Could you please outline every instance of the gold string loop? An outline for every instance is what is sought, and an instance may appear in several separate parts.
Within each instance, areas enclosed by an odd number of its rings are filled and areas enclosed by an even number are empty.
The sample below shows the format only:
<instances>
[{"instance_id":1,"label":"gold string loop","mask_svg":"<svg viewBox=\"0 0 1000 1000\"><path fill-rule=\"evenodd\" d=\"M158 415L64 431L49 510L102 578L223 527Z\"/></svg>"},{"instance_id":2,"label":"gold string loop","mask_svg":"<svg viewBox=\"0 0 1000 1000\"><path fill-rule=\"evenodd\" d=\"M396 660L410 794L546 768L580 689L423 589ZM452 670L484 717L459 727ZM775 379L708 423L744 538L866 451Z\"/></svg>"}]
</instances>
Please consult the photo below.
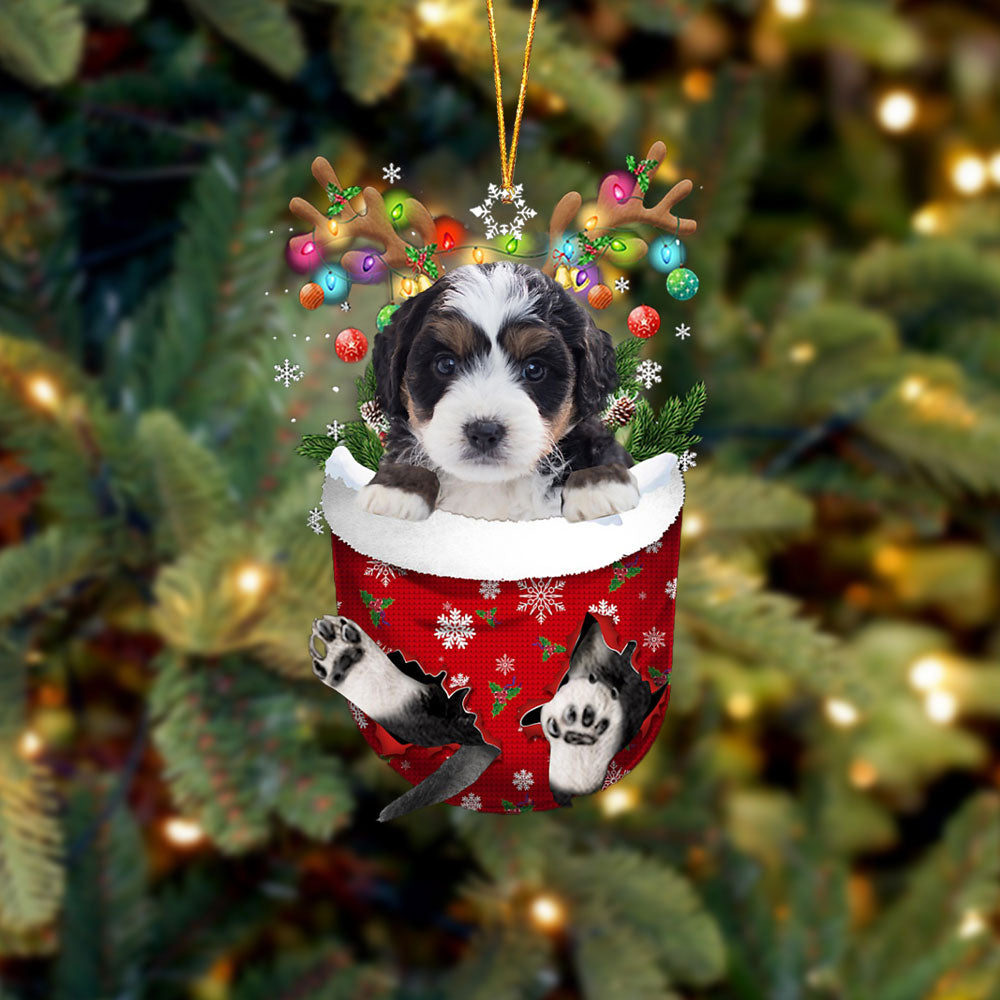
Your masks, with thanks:
<instances>
[{"instance_id":1,"label":"gold string loop","mask_svg":"<svg viewBox=\"0 0 1000 1000\"><path fill-rule=\"evenodd\" d=\"M501 200L508 203L514 199L513 177L528 77L531 52L537 17L539 0L533 0L525 48L521 80L509 155L507 150L500 66L493 5L493 0L486 0L493 63L497 110L499 144L501 159Z\"/></svg>"}]
</instances>

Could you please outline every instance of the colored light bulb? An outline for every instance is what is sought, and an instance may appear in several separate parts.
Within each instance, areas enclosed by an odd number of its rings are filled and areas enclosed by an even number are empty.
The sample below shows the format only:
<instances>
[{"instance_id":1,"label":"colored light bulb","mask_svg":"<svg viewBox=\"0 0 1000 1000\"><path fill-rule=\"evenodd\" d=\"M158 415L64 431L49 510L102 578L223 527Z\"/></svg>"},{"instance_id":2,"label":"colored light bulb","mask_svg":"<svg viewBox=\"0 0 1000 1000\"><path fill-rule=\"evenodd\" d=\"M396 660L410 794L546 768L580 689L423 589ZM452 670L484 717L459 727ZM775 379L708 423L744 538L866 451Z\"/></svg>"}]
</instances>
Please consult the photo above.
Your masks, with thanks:
<instances>
[{"instance_id":1,"label":"colored light bulb","mask_svg":"<svg viewBox=\"0 0 1000 1000\"><path fill-rule=\"evenodd\" d=\"M619 183L615 183L613 186L613 197L619 202L625 201L626 193Z\"/></svg>"},{"instance_id":2,"label":"colored light bulb","mask_svg":"<svg viewBox=\"0 0 1000 1000\"><path fill-rule=\"evenodd\" d=\"M594 215L587 219L585 223L585 227L588 231L593 229L597 226L598 222L598 215Z\"/></svg>"},{"instance_id":3,"label":"colored light bulb","mask_svg":"<svg viewBox=\"0 0 1000 1000\"><path fill-rule=\"evenodd\" d=\"M395 221L401 220L404 211L402 202L398 202L392 209L390 214L392 219Z\"/></svg>"},{"instance_id":4,"label":"colored light bulb","mask_svg":"<svg viewBox=\"0 0 1000 1000\"><path fill-rule=\"evenodd\" d=\"M307 255L312 254L315 250L315 245L313 241L308 241L302 246L301 252L303 255Z\"/></svg>"},{"instance_id":5,"label":"colored light bulb","mask_svg":"<svg viewBox=\"0 0 1000 1000\"><path fill-rule=\"evenodd\" d=\"M478 264L483 264L485 257L484 251L480 247L476 247L473 251L473 257L474 261Z\"/></svg>"},{"instance_id":6,"label":"colored light bulb","mask_svg":"<svg viewBox=\"0 0 1000 1000\"><path fill-rule=\"evenodd\" d=\"M519 246L519 242L516 237L511 237L507 242L505 248L507 252L512 254L516 252Z\"/></svg>"},{"instance_id":7,"label":"colored light bulb","mask_svg":"<svg viewBox=\"0 0 1000 1000\"><path fill-rule=\"evenodd\" d=\"M367 255L364 259L362 266L363 271L370 272L375 263L375 257L372 255Z\"/></svg>"},{"instance_id":8,"label":"colored light bulb","mask_svg":"<svg viewBox=\"0 0 1000 1000\"><path fill-rule=\"evenodd\" d=\"M339 232L339 227L337 221L334 219L330 219L328 223L328 230L332 236L337 236Z\"/></svg>"},{"instance_id":9,"label":"colored light bulb","mask_svg":"<svg viewBox=\"0 0 1000 1000\"><path fill-rule=\"evenodd\" d=\"M446 232L443 237L442 246L444 250L451 250L455 245L455 240L451 234Z\"/></svg>"},{"instance_id":10,"label":"colored light bulb","mask_svg":"<svg viewBox=\"0 0 1000 1000\"><path fill-rule=\"evenodd\" d=\"M613 251L618 252L624 252L627 248L627 244L623 240L615 238L611 243L610 247Z\"/></svg>"}]
</instances>

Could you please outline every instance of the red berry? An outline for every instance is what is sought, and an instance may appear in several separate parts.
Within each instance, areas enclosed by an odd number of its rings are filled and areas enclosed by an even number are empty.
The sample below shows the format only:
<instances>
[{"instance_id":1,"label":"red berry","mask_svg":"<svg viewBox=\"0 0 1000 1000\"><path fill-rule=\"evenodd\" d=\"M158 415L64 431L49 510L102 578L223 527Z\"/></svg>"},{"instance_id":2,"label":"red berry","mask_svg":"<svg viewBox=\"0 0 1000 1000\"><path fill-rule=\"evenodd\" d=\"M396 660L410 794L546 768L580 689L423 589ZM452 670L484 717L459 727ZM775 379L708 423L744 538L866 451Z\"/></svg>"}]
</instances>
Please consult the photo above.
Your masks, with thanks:
<instances>
[{"instance_id":1,"label":"red berry","mask_svg":"<svg viewBox=\"0 0 1000 1000\"><path fill-rule=\"evenodd\" d=\"M368 350L368 343L365 334L356 328L347 328L339 332L335 340L335 349L338 357L345 362L358 362L364 358Z\"/></svg>"},{"instance_id":2,"label":"red berry","mask_svg":"<svg viewBox=\"0 0 1000 1000\"><path fill-rule=\"evenodd\" d=\"M647 305L636 306L630 313L627 322L628 328L633 335L640 338L650 338L658 331L660 324L660 318L658 313L654 308Z\"/></svg>"}]
</instances>

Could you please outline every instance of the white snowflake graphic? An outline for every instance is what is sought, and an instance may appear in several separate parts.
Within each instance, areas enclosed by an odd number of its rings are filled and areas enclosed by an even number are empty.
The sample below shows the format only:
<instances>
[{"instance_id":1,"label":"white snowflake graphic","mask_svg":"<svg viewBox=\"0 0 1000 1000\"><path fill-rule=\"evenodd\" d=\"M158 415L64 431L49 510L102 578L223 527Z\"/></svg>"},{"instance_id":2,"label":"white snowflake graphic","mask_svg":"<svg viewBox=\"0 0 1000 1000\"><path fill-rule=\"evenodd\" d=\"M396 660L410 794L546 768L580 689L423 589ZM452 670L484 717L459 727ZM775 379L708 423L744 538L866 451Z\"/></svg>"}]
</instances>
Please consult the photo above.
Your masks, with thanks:
<instances>
[{"instance_id":1,"label":"white snowflake graphic","mask_svg":"<svg viewBox=\"0 0 1000 1000\"><path fill-rule=\"evenodd\" d=\"M469 677L463 673L458 673L449 678L449 686L454 689L465 686L469 683Z\"/></svg>"},{"instance_id":2,"label":"white snowflake graphic","mask_svg":"<svg viewBox=\"0 0 1000 1000\"><path fill-rule=\"evenodd\" d=\"M504 198L504 193L499 185L490 183L486 197L480 205L471 208L470 212L482 221L486 227L485 237L492 239L500 234L505 235L509 234L518 239L522 238L523 228L527 221L538 214L535 210L527 206L522 194L523 185L519 184L514 187L509 198ZM518 211L511 223L498 225L492 213L493 206L498 201L512 203Z\"/></svg>"},{"instance_id":3,"label":"white snowflake graphic","mask_svg":"<svg viewBox=\"0 0 1000 1000\"><path fill-rule=\"evenodd\" d=\"M651 388L654 383L660 383L662 380L659 373L662 371L662 366L658 363L650 359L645 359L636 367L636 376L638 381L642 382L647 390Z\"/></svg>"},{"instance_id":4,"label":"white snowflake graphic","mask_svg":"<svg viewBox=\"0 0 1000 1000\"><path fill-rule=\"evenodd\" d=\"M602 599L596 603L589 606L588 611L592 613L611 617L615 624L619 624L620 620L617 605Z\"/></svg>"},{"instance_id":5,"label":"white snowflake graphic","mask_svg":"<svg viewBox=\"0 0 1000 1000\"><path fill-rule=\"evenodd\" d=\"M332 437L336 441L342 437L345 425L336 420L334 420L326 425L326 435Z\"/></svg>"},{"instance_id":6,"label":"white snowflake graphic","mask_svg":"<svg viewBox=\"0 0 1000 1000\"><path fill-rule=\"evenodd\" d=\"M462 798L460 803L463 808L474 811L480 810L482 805L482 801L480 796L474 793L467 793Z\"/></svg>"},{"instance_id":7,"label":"white snowflake graphic","mask_svg":"<svg viewBox=\"0 0 1000 1000\"><path fill-rule=\"evenodd\" d=\"M367 565L364 571L364 576L372 576L378 581L382 583L383 587L388 587L389 583L398 576L406 575L406 570L378 559L368 559Z\"/></svg>"},{"instance_id":8,"label":"white snowflake graphic","mask_svg":"<svg viewBox=\"0 0 1000 1000\"><path fill-rule=\"evenodd\" d=\"M527 791L534 783L533 773L525 769L521 769L513 774L512 783L519 791Z\"/></svg>"},{"instance_id":9,"label":"white snowflake graphic","mask_svg":"<svg viewBox=\"0 0 1000 1000\"><path fill-rule=\"evenodd\" d=\"M677 587L677 577L672 580L667 582L664 592L673 599L676 599Z\"/></svg>"},{"instance_id":10,"label":"white snowflake graphic","mask_svg":"<svg viewBox=\"0 0 1000 1000\"><path fill-rule=\"evenodd\" d=\"M666 646L666 634L660 631L655 627L651 627L647 632L643 633L643 646L653 652L661 648Z\"/></svg>"},{"instance_id":11,"label":"white snowflake graphic","mask_svg":"<svg viewBox=\"0 0 1000 1000\"><path fill-rule=\"evenodd\" d=\"M409 770L411 766L411 762L405 759L399 762L399 766L400 770L405 770L403 771Z\"/></svg>"},{"instance_id":12,"label":"white snowflake graphic","mask_svg":"<svg viewBox=\"0 0 1000 1000\"><path fill-rule=\"evenodd\" d=\"M624 277L618 277L614 283L615 290L621 293L628 291L630 286L630 280Z\"/></svg>"},{"instance_id":13,"label":"white snowflake graphic","mask_svg":"<svg viewBox=\"0 0 1000 1000\"><path fill-rule=\"evenodd\" d=\"M496 669L505 675L513 671L515 660L506 653L505 652L502 656L496 659Z\"/></svg>"},{"instance_id":14,"label":"white snowflake graphic","mask_svg":"<svg viewBox=\"0 0 1000 1000\"><path fill-rule=\"evenodd\" d=\"M359 729L363 729L367 728L369 721L367 717L357 706L350 702L348 703L351 713Z\"/></svg>"},{"instance_id":15,"label":"white snowflake graphic","mask_svg":"<svg viewBox=\"0 0 1000 1000\"><path fill-rule=\"evenodd\" d=\"M395 165L393 161L388 164L389 165L382 168L382 174L383 180L387 181L391 184L398 182L401 178L401 168Z\"/></svg>"},{"instance_id":16,"label":"white snowflake graphic","mask_svg":"<svg viewBox=\"0 0 1000 1000\"><path fill-rule=\"evenodd\" d=\"M339 304L340 309L345 313L351 311L351 305L347 300Z\"/></svg>"},{"instance_id":17,"label":"white snowflake graphic","mask_svg":"<svg viewBox=\"0 0 1000 1000\"><path fill-rule=\"evenodd\" d=\"M315 533L319 535L324 533L323 520L323 514L321 508L317 506L311 509L308 514L306 525Z\"/></svg>"},{"instance_id":18,"label":"white snowflake graphic","mask_svg":"<svg viewBox=\"0 0 1000 1000\"><path fill-rule=\"evenodd\" d=\"M498 596L500 591L500 585L499 581L489 580L482 580L479 585L479 592L485 599L492 599Z\"/></svg>"},{"instance_id":19,"label":"white snowflake graphic","mask_svg":"<svg viewBox=\"0 0 1000 1000\"><path fill-rule=\"evenodd\" d=\"M456 607L438 616L437 621L438 627L433 634L442 641L445 648L450 650L454 648L465 649L469 639L476 635L473 625L473 616L469 614L462 614Z\"/></svg>"},{"instance_id":20,"label":"white snowflake graphic","mask_svg":"<svg viewBox=\"0 0 1000 1000\"><path fill-rule=\"evenodd\" d=\"M685 472L689 469L697 465L696 459L697 453L689 450L687 450L678 457L678 466L681 472Z\"/></svg>"},{"instance_id":21,"label":"white snowflake graphic","mask_svg":"<svg viewBox=\"0 0 1000 1000\"><path fill-rule=\"evenodd\" d=\"M663 541L661 537L649 545L644 548L644 551L650 553L658 553L662 547Z\"/></svg>"},{"instance_id":22,"label":"white snowflake graphic","mask_svg":"<svg viewBox=\"0 0 1000 1000\"><path fill-rule=\"evenodd\" d=\"M648 597L645 591L640 591L637 596L639 600L644 600Z\"/></svg>"},{"instance_id":23,"label":"white snowflake graphic","mask_svg":"<svg viewBox=\"0 0 1000 1000\"><path fill-rule=\"evenodd\" d=\"M562 601L562 592L566 581L549 579L518 580L519 596L520 602L517 607L517 611L527 611L540 625L549 616L556 612L565 611L565 607Z\"/></svg>"},{"instance_id":24,"label":"white snowflake graphic","mask_svg":"<svg viewBox=\"0 0 1000 1000\"><path fill-rule=\"evenodd\" d=\"M602 789L606 789L617 782L630 773L630 769L623 769L613 761L609 765L603 784Z\"/></svg>"},{"instance_id":25,"label":"white snowflake graphic","mask_svg":"<svg viewBox=\"0 0 1000 1000\"><path fill-rule=\"evenodd\" d=\"M299 380L306 374L300 368L299 364L291 364L287 357L281 365L275 364L273 367L277 373L274 378L274 382L282 382L285 388L290 387L291 383Z\"/></svg>"},{"instance_id":26,"label":"white snowflake graphic","mask_svg":"<svg viewBox=\"0 0 1000 1000\"><path fill-rule=\"evenodd\" d=\"M675 328L675 336L680 339L690 338L691 334L691 331L689 326L683 323L676 327Z\"/></svg>"}]
</instances>

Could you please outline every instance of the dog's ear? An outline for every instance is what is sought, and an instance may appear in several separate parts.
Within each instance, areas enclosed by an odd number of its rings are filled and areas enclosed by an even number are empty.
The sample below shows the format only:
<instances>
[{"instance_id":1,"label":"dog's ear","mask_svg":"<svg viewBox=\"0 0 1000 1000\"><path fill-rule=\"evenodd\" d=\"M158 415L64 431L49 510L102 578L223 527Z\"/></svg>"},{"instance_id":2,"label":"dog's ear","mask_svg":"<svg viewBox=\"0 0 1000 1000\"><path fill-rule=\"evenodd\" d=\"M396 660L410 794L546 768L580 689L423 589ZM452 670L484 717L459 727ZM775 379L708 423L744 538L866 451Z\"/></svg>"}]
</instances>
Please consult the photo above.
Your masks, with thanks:
<instances>
[{"instance_id":1,"label":"dog's ear","mask_svg":"<svg viewBox=\"0 0 1000 1000\"><path fill-rule=\"evenodd\" d=\"M574 351L577 363L575 407L579 419L584 419L602 411L608 396L618 386L618 379L613 342L609 333L598 328L589 314L583 310L585 323Z\"/></svg>"},{"instance_id":2,"label":"dog's ear","mask_svg":"<svg viewBox=\"0 0 1000 1000\"><path fill-rule=\"evenodd\" d=\"M571 663L577 658L578 654L599 650L602 646L607 648L599 625L596 618L588 612L585 617L580 633L571 655Z\"/></svg>"},{"instance_id":3,"label":"dog's ear","mask_svg":"<svg viewBox=\"0 0 1000 1000\"><path fill-rule=\"evenodd\" d=\"M379 405L388 419L407 419L407 414L401 392L407 359L414 339L425 321L427 313L444 289L444 284L439 280L428 289L405 301L393 315L390 322L374 339L372 357Z\"/></svg>"}]
</instances>

